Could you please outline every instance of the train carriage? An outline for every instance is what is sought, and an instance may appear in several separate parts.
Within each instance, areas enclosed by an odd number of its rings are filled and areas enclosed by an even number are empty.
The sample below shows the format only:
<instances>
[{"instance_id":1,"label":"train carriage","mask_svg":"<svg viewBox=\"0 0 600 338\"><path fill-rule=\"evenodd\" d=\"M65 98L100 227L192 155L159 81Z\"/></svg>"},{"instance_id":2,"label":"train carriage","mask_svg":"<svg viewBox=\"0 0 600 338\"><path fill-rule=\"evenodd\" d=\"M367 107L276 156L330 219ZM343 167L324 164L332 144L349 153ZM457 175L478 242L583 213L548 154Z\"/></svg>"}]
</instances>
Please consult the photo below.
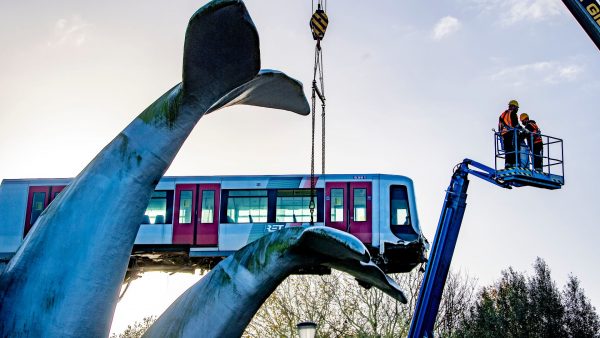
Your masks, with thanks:
<instances>
[{"instance_id":1,"label":"train carriage","mask_svg":"<svg viewBox=\"0 0 600 338\"><path fill-rule=\"evenodd\" d=\"M310 203L311 199L310 176L292 175L267 175L263 176L207 176L163 177L156 187L140 222L140 227L133 250L129 270L184 270L210 266L249 243L269 233L287 227L311 225ZM351 233L364 243L380 266L389 273L409 271L424 260L426 244L419 225L412 180L404 176L379 174L354 175L328 174L316 177L313 220L314 225L323 225ZM5 179L0 186L0 257L6 261L12 256L41 213L72 179Z\"/></svg>"}]
</instances>

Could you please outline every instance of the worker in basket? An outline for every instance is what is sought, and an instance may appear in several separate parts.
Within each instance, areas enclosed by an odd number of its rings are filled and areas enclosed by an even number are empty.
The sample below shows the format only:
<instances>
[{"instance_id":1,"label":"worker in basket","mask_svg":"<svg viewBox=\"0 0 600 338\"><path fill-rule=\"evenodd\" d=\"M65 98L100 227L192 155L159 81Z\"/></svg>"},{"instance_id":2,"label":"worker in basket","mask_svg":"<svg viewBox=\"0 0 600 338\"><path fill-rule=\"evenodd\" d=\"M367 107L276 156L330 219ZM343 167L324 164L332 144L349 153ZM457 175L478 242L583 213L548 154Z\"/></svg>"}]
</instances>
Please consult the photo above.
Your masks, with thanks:
<instances>
[{"instance_id":1,"label":"worker in basket","mask_svg":"<svg viewBox=\"0 0 600 338\"><path fill-rule=\"evenodd\" d=\"M541 135L541 131L537 124L535 120L530 120L528 115L525 113L520 114L520 120L528 134L526 138L529 146L533 151L533 165L535 170L542 172L543 152L543 141Z\"/></svg>"},{"instance_id":2,"label":"worker in basket","mask_svg":"<svg viewBox=\"0 0 600 338\"><path fill-rule=\"evenodd\" d=\"M522 129L518 121L518 117L517 113L519 108L519 103L515 100L511 100L508 104L508 109L501 114L499 118L498 129L501 135L505 154L505 168L511 168L516 166L516 152L515 148L517 144L517 135L520 129Z\"/></svg>"}]
</instances>

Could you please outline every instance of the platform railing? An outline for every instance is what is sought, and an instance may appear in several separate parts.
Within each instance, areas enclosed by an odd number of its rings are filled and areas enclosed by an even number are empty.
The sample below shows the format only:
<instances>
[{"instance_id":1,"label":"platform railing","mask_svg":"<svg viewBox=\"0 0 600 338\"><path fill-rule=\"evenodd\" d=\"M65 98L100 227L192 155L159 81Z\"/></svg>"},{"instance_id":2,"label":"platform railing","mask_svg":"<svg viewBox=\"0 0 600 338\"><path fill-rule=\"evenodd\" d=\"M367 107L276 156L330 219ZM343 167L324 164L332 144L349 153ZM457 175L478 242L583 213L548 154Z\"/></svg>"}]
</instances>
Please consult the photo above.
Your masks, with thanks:
<instances>
[{"instance_id":1,"label":"platform railing","mask_svg":"<svg viewBox=\"0 0 600 338\"><path fill-rule=\"evenodd\" d=\"M564 180L564 157L563 140L555 137L543 134L535 134L516 127L505 132L513 133L513 140L517 140L514 151L506 151L503 142L503 136L502 132L494 130L495 162L495 170L501 170L506 169L506 157L514 154L515 158L515 167L534 171L534 159L539 156L533 153L532 145L534 144L534 138L539 135L542 139L542 174L551 175L561 176ZM499 168L499 165L505 164Z\"/></svg>"}]
</instances>

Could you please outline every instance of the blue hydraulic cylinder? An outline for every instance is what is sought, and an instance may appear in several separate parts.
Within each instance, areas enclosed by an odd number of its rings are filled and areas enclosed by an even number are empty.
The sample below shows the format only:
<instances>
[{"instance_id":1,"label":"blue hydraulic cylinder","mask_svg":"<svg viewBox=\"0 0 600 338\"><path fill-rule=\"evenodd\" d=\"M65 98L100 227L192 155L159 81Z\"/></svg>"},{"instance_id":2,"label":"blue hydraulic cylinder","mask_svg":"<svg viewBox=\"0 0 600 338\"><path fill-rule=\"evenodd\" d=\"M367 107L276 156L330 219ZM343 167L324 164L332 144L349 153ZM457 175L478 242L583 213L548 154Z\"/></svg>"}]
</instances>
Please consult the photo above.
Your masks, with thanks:
<instances>
[{"instance_id":1,"label":"blue hydraulic cylinder","mask_svg":"<svg viewBox=\"0 0 600 338\"><path fill-rule=\"evenodd\" d=\"M442 211L424 276L408 336L412 338L433 337L433 330L445 284L466 206L467 190L469 182L467 176L470 171L465 160L454 173L447 191Z\"/></svg>"}]
</instances>

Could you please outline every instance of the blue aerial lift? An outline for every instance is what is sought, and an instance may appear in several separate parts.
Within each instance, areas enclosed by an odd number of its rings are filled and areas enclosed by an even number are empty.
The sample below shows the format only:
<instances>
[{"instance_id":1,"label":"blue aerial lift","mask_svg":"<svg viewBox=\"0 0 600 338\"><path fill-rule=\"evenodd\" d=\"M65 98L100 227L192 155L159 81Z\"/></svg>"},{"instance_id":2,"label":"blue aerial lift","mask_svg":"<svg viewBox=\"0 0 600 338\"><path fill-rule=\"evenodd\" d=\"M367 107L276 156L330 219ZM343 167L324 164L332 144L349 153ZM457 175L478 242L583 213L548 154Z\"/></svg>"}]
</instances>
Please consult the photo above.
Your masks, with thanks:
<instances>
[{"instance_id":1,"label":"blue aerial lift","mask_svg":"<svg viewBox=\"0 0 600 338\"><path fill-rule=\"evenodd\" d=\"M534 156L524 143L518 144L515 150L518 166L505 169L498 169L498 162L505 159L508 153L500 147L502 137L499 132L495 132L495 167L492 168L470 159L465 159L455 167L450 184L447 191L435 236L433 242L411 324L408 337L433 337L433 331L444 287L466 207L467 190L469 184L468 175L470 174L502 188L507 188L529 186L553 190L561 188L564 182L563 148L561 139L541 134L543 141L543 171L537 171L532 167L530 159ZM519 131L514 129L515 139L518 139Z\"/></svg>"}]
</instances>

